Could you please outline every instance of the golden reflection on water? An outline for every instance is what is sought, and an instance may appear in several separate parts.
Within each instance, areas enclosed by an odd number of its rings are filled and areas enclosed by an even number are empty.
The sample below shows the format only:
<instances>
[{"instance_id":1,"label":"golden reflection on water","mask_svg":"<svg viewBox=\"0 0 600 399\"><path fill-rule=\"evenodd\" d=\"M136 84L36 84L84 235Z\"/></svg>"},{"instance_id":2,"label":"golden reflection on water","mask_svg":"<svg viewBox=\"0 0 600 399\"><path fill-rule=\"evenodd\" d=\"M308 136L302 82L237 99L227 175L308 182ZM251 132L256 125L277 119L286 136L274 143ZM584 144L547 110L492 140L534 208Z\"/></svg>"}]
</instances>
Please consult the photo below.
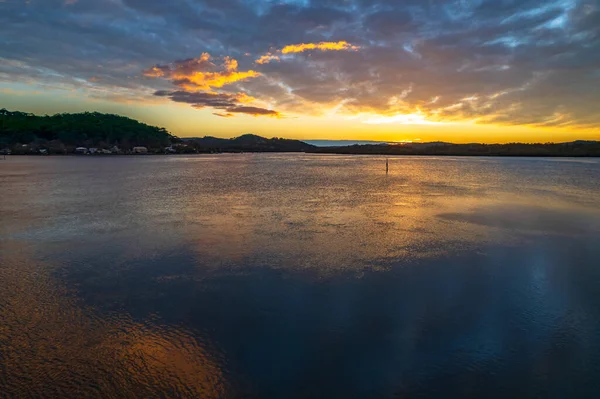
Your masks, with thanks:
<instances>
[{"instance_id":1,"label":"golden reflection on water","mask_svg":"<svg viewBox=\"0 0 600 399\"><path fill-rule=\"evenodd\" d=\"M418 163L403 169L401 173L414 179L413 185L407 186L404 179L376 182L372 185L387 185L384 192L368 192L369 185L358 184L365 192L341 185L321 186L317 197L313 190L246 191L240 194L211 197L202 192L189 192L185 214L185 236L200 259L211 258L215 267L243 265L242 259L268 258L267 266L273 268L299 269L310 268L323 275L352 270L359 272L366 267L376 269L374 262L382 264L445 256L451 253L472 251L488 244L513 246L540 234L594 234L600 224L600 210L596 207L568 202L555 193L567 193L564 186L545 186L550 195L542 197L526 193L497 192L494 183L482 189L479 185L468 183L451 187L446 183L430 184L419 181L420 172Z\"/></svg>"},{"instance_id":2,"label":"golden reflection on water","mask_svg":"<svg viewBox=\"0 0 600 399\"><path fill-rule=\"evenodd\" d=\"M148 320L142 323L133 320L126 314L99 315L92 309L80 305L70 292L51 276L52 265L33 260L26 255L32 252L26 245L14 243L4 243L2 250L11 252L10 259L4 258L0 270L0 344L2 348L0 359L3 369L0 373L0 388L11 397L100 397L105 398L175 396L211 398L222 398L228 389L224 374L225 361L206 339L199 342L198 335L177 327L160 325Z\"/></svg>"},{"instance_id":3,"label":"golden reflection on water","mask_svg":"<svg viewBox=\"0 0 600 399\"><path fill-rule=\"evenodd\" d=\"M212 259L205 267L240 266L244 260L261 258L265 266L276 268L313 269L326 275L343 270L360 271L372 264L441 256L456 251L468 251L489 242L510 244L536 228L539 218L518 218L529 211L563 209L567 212L598 214L597 204L581 204L594 198L595 188L569 180L573 175L558 176L565 162L539 166L531 161L512 161L472 158L391 158L389 176L384 172L385 158L289 155L270 155L152 158L142 160L118 159L122 164L99 160L58 159L23 161L23 171L0 175L2 183L12 188L11 195L0 210L9 222L4 228L10 238L32 240L71 240L80 236L109 242L121 237L130 244L118 255L126 263L133 258L144 259L184 243L202 259ZM505 214L512 215L513 224L506 222Z\"/></svg>"},{"instance_id":4,"label":"golden reflection on water","mask_svg":"<svg viewBox=\"0 0 600 399\"><path fill-rule=\"evenodd\" d=\"M527 173L503 161L438 159L393 159L389 176L384 174L381 158L283 156L177 157L118 158L116 162L97 159L18 159L14 173L0 172L0 183L9 189L0 207L0 353L0 386L12 396L101 397L173 397L226 398L231 389L228 380L228 359L210 338L197 331L164 323L159 316L132 317L127 308L104 312L83 304L76 285L69 285L54 273L71 261L71 273L87 267L86 260L101 259L92 264L103 268L94 275L101 282L94 286L101 304L112 302L108 291L125 303L130 294L112 286L138 262L141 266L131 274L143 283L189 281L256 268L277 269L292 272L310 270L322 277L333 277L348 272L360 278L366 269L383 271L424 258L449 257L461 252L479 251L488 244L499 247L523 242L540 235L599 235L600 215L596 194L599 187L569 180L583 171L577 169L560 177L561 167ZM145 266L170 253L182 256L189 269L178 269L170 258L154 276ZM189 284L187 294L202 289L200 285ZM427 303L416 303L416 313ZM415 328L414 339L422 335Z\"/></svg>"}]
</instances>

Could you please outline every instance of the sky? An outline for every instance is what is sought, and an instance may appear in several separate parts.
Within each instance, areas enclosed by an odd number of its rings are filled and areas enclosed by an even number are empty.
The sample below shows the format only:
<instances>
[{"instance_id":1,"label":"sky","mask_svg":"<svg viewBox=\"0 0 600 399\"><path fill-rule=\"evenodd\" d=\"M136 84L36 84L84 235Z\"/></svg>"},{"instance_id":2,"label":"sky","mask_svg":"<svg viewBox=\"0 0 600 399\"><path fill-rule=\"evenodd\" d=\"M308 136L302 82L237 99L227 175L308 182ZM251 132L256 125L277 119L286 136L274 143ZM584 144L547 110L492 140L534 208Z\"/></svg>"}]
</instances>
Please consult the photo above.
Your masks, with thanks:
<instances>
[{"instance_id":1,"label":"sky","mask_svg":"<svg viewBox=\"0 0 600 399\"><path fill-rule=\"evenodd\" d=\"M234 137L248 132L270 137L342 140L488 142L540 142L600 139L600 0L141 0L0 0L0 108L44 114L91 111L116 113L165 128L179 137L215 136Z\"/></svg>"}]
</instances>

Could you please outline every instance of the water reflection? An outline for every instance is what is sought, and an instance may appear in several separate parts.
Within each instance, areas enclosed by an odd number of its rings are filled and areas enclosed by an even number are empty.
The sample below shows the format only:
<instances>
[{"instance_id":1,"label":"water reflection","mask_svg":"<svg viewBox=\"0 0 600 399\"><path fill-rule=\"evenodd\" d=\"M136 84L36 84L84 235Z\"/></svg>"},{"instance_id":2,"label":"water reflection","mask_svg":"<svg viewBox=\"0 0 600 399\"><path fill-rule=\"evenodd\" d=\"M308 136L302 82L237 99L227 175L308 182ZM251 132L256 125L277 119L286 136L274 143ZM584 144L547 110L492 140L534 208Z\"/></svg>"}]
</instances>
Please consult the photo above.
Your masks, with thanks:
<instances>
[{"instance_id":1,"label":"water reflection","mask_svg":"<svg viewBox=\"0 0 600 399\"><path fill-rule=\"evenodd\" d=\"M144 322L135 321L125 312L109 312L101 314L74 298L72 292L51 277L52 265L28 258L34 249L23 244L4 243L2 260L0 278L2 282L0 312L0 339L2 372L0 382L2 392L10 397L142 397L173 396L219 398L225 394L227 385L223 373L228 368L222 357L205 336L175 325L164 325L150 315Z\"/></svg>"},{"instance_id":2,"label":"water reflection","mask_svg":"<svg viewBox=\"0 0 600 399\"><path fill-rule=\"evenodd\" d=\"M594 199L600 191L600 163L594 161L415 158L391 159L387 177L383 158L291 155L226 155L217 157L77 158L13 158L10 171L0 170L0 182L8 194L1 203L0 330L0 388L12 396L191 397L446 397L566 396L597 397L600 393L593 381L600 371L599 316L600 205Z\"/></svg>"}]
</instances>

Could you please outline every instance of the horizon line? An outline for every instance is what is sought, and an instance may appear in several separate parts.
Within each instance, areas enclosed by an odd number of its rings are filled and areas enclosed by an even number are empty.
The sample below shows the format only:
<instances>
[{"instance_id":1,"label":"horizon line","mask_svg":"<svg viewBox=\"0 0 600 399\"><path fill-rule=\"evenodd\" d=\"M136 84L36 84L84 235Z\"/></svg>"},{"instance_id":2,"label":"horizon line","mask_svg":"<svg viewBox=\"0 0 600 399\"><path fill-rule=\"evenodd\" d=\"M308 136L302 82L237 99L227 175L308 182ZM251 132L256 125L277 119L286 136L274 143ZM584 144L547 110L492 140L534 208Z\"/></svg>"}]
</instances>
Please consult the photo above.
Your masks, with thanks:
<instances>
[{"instance_id":1,"label":"horizon line","mask_svg":"<svg viewBox=\"0 0 600 399\"><path fill-rule=\"evenodd\" d=\"M178 137L183 140L189 140L209 138L213 138L225 140L233 140L246 135L251 135L268 139L280 139L298 141L309 144L312 142L333 142L366 143L373 143L373 145L387 145L434 144L459 145L508 145L512 144L531 145L567 144L580 142L595 143L600 143L600 138L596 140L576 139L568 141L525 142L514 141L502 143L498 142L489 143L473 141L473 142L458 143L440 140L428 141L399 141L375 140L347 139L304 139L288 138L275 136L271 137L263 136L253 133L245 133L240 135L231 137L221 137L208 135L204 136ZM362 144L366 145L370 144Z\"/></svg>"}]
</instances>

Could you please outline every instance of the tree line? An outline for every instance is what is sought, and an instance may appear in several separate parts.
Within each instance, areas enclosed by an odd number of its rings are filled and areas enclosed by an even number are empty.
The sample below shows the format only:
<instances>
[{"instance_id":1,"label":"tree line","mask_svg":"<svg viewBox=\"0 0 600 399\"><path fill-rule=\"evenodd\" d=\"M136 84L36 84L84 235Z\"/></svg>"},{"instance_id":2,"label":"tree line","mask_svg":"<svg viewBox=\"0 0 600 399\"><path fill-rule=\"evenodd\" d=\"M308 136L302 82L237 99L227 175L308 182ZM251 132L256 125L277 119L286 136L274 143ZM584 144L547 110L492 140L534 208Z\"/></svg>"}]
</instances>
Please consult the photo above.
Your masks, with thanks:
<instances>
[{"instance_id":1,"label":"tree line","mask_svg":"<svg viewBox=\"0 0 600 399\"><path fill-rule=\"evenodd\" d=\"M497 144L455 144L445 143L437 145L410 144L402 145L356 145L344 147L327 147L317 148L312 152L342 154L383 155L414 155L437 156L503 156L507 157L514 156L541 157L600 157L600 141L576 141L566 143L535 143L531 144L519 143Z\"/></svg>"},{"instance_id":2,"label":"tree line","mask_svg":"<svg viewBox=\"0 0 600 399\"><path fill-rule=\"evenodd\" d=\"M144 146L151 150L158 150L180 141L176 136L170 134L166 129L148 125L124 116L94 112L74 113L63 113L40 116L30 113L0 109L0 149L10 149L14 153L34 153L42 149L52 153L73 153L77 147L92 147L109 149L115 146L125 151L137 146Z\"/></svg>"}]
</instances>

